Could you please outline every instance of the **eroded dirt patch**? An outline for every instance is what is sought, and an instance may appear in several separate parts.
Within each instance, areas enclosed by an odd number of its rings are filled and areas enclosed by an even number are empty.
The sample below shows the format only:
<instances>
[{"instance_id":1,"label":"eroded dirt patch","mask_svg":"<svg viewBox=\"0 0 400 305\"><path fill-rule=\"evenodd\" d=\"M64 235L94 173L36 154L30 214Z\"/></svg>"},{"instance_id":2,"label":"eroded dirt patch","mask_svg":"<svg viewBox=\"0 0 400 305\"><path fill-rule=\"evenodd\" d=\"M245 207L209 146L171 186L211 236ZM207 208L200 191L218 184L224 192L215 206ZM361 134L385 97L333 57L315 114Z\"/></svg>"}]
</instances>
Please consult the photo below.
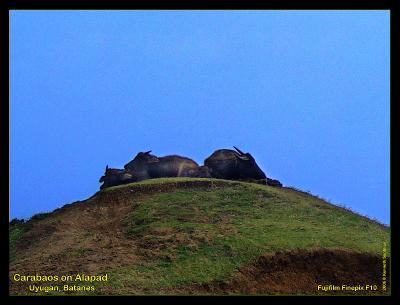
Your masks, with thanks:
<instances>
[{"instance_id":1,"label":"eroded dirt patch","mask_svg":"<svg viewBox=\"0 0 400 305\"><path fill-rule=\"evenodd\" d=\"M292 228L301 228L301 237L308 237L303 233L308 227L303 225L313 221L326 224L329 218L319 218L323 213L318 214L320 207L301 200L297 194L285 196L284 189L278 191L265 185L266 193L258 186L254 189L236 182L200 180L149 184L134 184L99 192L87 200L74 203L36 217L24 224L24 232L15 245L15 258L10 264L10 275L17 272L24 275L45 274L96 274L116 271L117 281L105 287L104 292L112 294L135 293L150 294L161 291L170 294L288 294L327 293L316 291L316 285L332 285L381 284L381 258L375 255L344 250L303 250L264 255L253 264L244 265L235 273L238 260L247 255L246 263L261 253L274 251L268 248L271 243L284 241L288 244L273 249L292 249L297 235L290 231L290 222L282 228L275 218L280 217L284 221L293 221ZM26 292L26 286L10 282L10 294ZM281 232L283 228L287 234L278 239L265 233ZM366 226L365 230L374 236L379 236L380 232ZM326 235L320 234L318 247L331 246L321 243ZM315 210L314 219L301 212ZM341 227L331 220L331 228ZM222 278L227 280L223 282L209 281ZM192 276L194 270L200 271L197 276ZM299 248L311 247L300 243ZM214 276L206 277L205 272ZM256 254L250 258L250 252Z\"/></svg>"},{"instance_id":2,"label":"eroded dirt patch","mask_svg":"<svg viewBox=\"0 0 400 305\"><path fill-rule=\"evenodd\" d=\"M331 294L337 294L341 295L348 294L375 294L390 293L389 280L390 276L387 272L387 292L382 291L382 257L372 254L340 249L317 249L315 250L300 250L280 252L273 254L266 254L262 256L253 264L244 266L238 270L233 279L228 282L214 282L192 287L192 293L239 294L318 294L322 295ZM347 287L343 289L341 285L352 286L362 285L365 289L367 285L376 285L378 290L369 289L358 291L353 291ZM318 285L324 286L326 290L318 289ZM387 259L387 270L390 269L388 257ZM335 291L332 286L341 287Z\"/></svg>"}]
</instances>

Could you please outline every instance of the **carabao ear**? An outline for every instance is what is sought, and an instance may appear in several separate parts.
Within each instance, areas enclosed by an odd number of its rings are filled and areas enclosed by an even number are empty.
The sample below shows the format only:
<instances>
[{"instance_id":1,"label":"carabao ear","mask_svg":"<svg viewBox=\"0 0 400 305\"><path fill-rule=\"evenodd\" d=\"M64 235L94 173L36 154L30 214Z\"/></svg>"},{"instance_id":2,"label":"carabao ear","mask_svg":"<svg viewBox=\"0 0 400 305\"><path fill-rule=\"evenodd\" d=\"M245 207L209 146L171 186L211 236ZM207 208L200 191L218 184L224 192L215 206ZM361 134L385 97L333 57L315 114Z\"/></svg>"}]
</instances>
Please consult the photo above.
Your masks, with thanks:
<instances>
[{"instance_id":1,"label":"carabao ear","mask_svg":"<svg viewBox=\"0 0 400 305\"><path fill-rule=\"evenodd\" d=\"M145 154L149 154L153 151L152 150L148 150L150 151L145 152Z\"/></svg>"}]
</instances>

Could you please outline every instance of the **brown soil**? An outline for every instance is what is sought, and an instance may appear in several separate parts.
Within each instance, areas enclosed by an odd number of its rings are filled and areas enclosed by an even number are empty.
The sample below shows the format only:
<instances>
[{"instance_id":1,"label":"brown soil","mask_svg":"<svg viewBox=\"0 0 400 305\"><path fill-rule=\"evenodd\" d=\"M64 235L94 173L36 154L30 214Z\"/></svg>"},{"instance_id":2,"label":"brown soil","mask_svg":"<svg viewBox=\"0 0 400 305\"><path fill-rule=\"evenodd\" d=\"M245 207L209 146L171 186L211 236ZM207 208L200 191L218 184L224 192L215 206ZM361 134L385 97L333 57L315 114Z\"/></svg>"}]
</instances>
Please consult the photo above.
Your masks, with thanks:
<instances>
[{"instance_id":1,"label":"brown soil","mask_svg":"<svg viewBox=\"0 0 400 305\"><path fill-rule=\"evenodd\" d=\"M151 194L170 191L177 188L201 187L212 188L235 184L235 182L217 181L190 181L145 185L131 185L115 190L103 191L84 201L79 201L56 210L40 219L33 219L25 224L29 229L16 246L16 258L10 265L10 277L17 273L24 275L69 275L82 273L94 275L104 273L116 268L131 265L141 260L146 253L152 245L143 246L144 239L126 238L124 219L134 210L137 205ZM375 284L381 287L382 262L380 257L370 254L339 250L318 249L311 251L302 250L263 255L255 264L241 267L230 282L213 282L207 284L180 288L173 292L188 294L214 293L218 294L231 293L258 294L310 292L316 293L316 284L327 285L338 285ZM16 283L10 279L10 294L26 292L26 283ZM161 237L169 232L158 232Z\"/></svg>"},{"instance_id":2,"label":"brown soil","mask_svg":"<svg viewBox=\"0 0 400 305\"><path fill-rule=\"evenodd\" d=\"M191 287L192 293L234 294L303 294L309 293L322 295L331 294L375 294L390 293L389 280L390 276L387 272L387 292L382 292L382 258L376 255L340 249L315 249L313 250L299 250L280 252L262 255L255 264L241 267L230 282L214 282ZM355 292L351 290L318 290L318 285L334 285L342 287L342 285L354 286L377 285L377 291L359 291ZM387 258L387 270L390 271L389 258Z\"/></svg>"},{"instance_id":3,"label":"brown soil","mask_svg":"<svg viewBox=\"0 0 400 305\"><path fill-rule=\"evenodd\" d=\"M166 192L179 188L189 188L193 187L212 188L238 184L234 182L218 181L188 181L146 185L134 184L114 190L110 190L97 193L89 199L68 204L40 218L34 217L24 225L30 228L16 245L16 258L10 265L9 271L10 277L17 273L23 275L71 275L80 273L93 274L101 274L115 268L131 265L140 260L140 256L146 255L146 249L141 238L127 238L124 231L126 227L124 223L126 216L133 212L136 205L147 198L151 194ZM16 283L10 280L10 293L26 291L26 283ZM152 255L157 254L156 248L150 251Z\"/></svg>"}]
</instances>

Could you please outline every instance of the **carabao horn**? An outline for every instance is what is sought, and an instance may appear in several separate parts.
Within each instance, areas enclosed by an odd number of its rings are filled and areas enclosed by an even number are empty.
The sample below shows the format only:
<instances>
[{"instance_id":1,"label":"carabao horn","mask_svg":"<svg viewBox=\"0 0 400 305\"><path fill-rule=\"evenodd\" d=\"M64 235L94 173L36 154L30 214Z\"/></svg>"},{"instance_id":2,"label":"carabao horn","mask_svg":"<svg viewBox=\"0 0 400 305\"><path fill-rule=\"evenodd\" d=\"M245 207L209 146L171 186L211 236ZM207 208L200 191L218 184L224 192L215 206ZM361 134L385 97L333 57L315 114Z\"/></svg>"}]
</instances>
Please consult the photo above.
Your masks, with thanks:
<instances>
[{"instance_id":1,"label":"carabao horn","mask_svg":"<svg viewBox=\"0 0 400 305\"><path fill-rule=\"evenodd\" d=\"M233 146L237 152L238 151L241 155L245 155L242 151L237 148L238 147Z\"/></svg>"}]
</instances>

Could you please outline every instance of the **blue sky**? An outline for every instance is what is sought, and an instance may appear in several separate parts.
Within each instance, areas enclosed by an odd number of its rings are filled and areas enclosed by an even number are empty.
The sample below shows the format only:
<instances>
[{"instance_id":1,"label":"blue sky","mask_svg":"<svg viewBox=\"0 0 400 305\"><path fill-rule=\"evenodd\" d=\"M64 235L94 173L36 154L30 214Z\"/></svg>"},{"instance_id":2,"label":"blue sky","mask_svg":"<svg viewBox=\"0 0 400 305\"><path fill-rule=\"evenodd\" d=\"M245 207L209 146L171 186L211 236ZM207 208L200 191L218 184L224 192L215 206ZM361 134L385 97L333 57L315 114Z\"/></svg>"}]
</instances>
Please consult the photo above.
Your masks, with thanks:
<instances>
[{"instance_id":1,"label":"blue sky","mask_svg":"<svg viewBox=\"0 0 400 305\"><path fill-rule=\"evenodd\" d=\"M308 191L385 223L389 223L390 209L389 158L389 96L390 92L389 11L10 11L10 217L27 218L36 213L50 211L67 203L87 198L99 189L98 180L107 165L120 168L140 151L152 150L155 155L179 154L190 157L200 164L216 149L236 146L253 155L268 177L278 179L284 184Z\"/></svg>"}]
</instances>

